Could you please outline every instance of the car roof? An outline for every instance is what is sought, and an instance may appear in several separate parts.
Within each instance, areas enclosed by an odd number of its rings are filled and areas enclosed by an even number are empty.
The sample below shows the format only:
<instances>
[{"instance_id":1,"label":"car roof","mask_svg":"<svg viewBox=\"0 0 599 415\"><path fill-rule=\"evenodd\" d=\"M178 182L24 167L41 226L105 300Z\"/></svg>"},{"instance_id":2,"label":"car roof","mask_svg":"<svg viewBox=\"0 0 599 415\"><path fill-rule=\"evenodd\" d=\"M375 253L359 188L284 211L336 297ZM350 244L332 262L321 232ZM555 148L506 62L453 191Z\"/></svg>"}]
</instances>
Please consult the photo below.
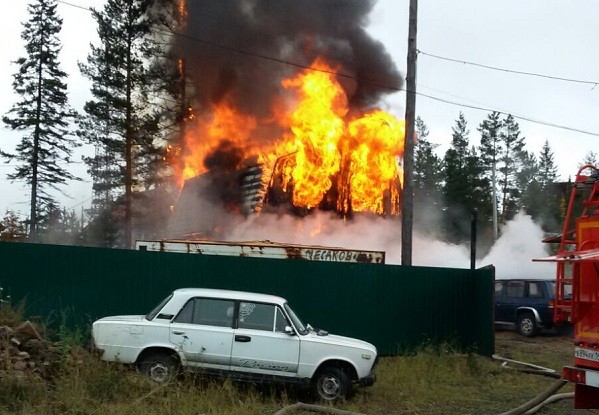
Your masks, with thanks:
<instances>
[{"instance_id":1,"label":"car roof","mask_svg":"<svg viewBox=\"0 0 599 415\"><path fill-rule=\"evenodd\" d=\"M506 281L544 281L555 282L555 278L497 278L495 282Z\"/></svg>"},{"instance_id":2,"label":"car roof","mask_svg":"<svg viewBox=\"0 0 599 415\"><path fill-rule=\"evenodd\" d=\"M284 298L274 295L250 292L219 289L201 288L179 288L172 293L175 295L182 295L192 297L206 297L221 298L235 300L244 300L268 303L283 304L287 302Z\"/></svg>"}]
</instances>

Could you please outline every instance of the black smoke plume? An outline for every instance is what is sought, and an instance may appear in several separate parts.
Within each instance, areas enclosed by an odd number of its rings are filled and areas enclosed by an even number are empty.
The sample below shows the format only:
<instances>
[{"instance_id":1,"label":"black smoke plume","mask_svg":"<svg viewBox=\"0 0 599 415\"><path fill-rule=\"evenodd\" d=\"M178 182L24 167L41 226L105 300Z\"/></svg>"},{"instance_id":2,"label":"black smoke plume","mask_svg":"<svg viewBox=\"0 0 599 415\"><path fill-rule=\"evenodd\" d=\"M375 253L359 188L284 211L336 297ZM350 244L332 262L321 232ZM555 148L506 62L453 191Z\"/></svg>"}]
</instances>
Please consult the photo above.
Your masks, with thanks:
<instances>
[{"instance_id":1,"label":"black smoke plume","mask_svg":"<svg viewBox=\"0 0 599 415\"><path fill-rule=\"evenodd\" d=\"M398 88L402 86L402 77L382 43L370 37L365 29L368 23L368 16L374 6L375 0L187 0L187 20L182 30L187 36L177 36L173 51L186 60L187 75L193 81L194 105L199 112L227 96L243 112L261 118L268 115L273 98L281 94L280 81L298 71L298 67L292 64L308 66L319 56L339 66L339 71L350 76L338 78L345 89L352 109L359 110L375 105L382 95L394 91L385 87Z\"/></svg>"}]
</instances>

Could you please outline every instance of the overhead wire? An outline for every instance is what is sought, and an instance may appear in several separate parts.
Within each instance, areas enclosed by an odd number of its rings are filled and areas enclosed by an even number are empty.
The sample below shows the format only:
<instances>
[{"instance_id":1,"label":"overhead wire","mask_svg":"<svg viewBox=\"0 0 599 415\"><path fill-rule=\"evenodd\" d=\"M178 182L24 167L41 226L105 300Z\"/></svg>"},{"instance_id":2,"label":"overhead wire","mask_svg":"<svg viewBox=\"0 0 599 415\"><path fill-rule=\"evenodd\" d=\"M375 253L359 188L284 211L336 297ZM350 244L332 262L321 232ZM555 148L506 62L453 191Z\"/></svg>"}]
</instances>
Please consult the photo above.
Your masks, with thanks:
<instances>
[{"instance_id":1,"label":"overhead wire","mask_svg":"<svg viewBox=\"0 0 599 415\"><path fill-rule=\"evenodd\" d=\"M399 92L407 92L406 88L385 85L360 78L345 73L312 67L294 62L258 53L252 52L210 41L182 33L172 30L158 29L154 29L155 33L172 36L177 36L201 43L213 47L244 55L266 60L299 68L312 71L325 73L349 79L383 89ZM471 109L489 112L495 112L505 115L511 115L515 118L520 120L573 132L599 137L599 133L571 127L532 118L528 116L516 115L512 112L495 110L487 107L467 104L453 101L416 91L416 95L433 100L455 106ZM518 74L542 77L556 80L573 82L596 85L599 82L578 80L572 79L512 70L484 65L466 61L462 61L431 54L418 50L418 54L424 54L431 57L483 67L489 69L501 70ZM89 11L92 10L80 6L74 5L63 0L56 0L61 3Z\"/></svg>"},{"instance_id":2,"label":"overhead wire","mask_svg":"<svg viewBox=\"0 0 599 415\"><path fill-rule=\"evenodd\" d=\"M562 77L550 75L531 72L515 70L511 69L482 64L474 62L445 57L429 53L418 49L417 52L419 54L441 60L457 63L503 72L536 77L568 82L583 84L589 84L595 86L599 85L599 81L593 81Z\"/></svg>"}]
</instances>

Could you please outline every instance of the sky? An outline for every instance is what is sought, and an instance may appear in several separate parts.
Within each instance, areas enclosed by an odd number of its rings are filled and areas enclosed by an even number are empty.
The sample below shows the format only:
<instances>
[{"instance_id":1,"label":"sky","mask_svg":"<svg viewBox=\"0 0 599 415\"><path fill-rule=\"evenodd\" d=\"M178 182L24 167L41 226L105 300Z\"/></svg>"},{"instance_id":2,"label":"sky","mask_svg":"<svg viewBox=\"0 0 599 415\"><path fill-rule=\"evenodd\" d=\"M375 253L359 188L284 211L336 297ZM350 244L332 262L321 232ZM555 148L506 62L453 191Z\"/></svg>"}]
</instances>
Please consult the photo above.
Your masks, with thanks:
<instances>
[{"instance_id":1,"label":"sky","mask_svg":"<svg viewBox=\"0 0 599 415\"><path fill-rule=\"evenodd\" d=\"M478 144L478 126L493 109L515 115L526 140L527 150L538 155L546 139L554 153L560 179L566 180L575 174L578 166L589 151L599 152L596 143L599 139L599 89L594 82L599 82L599 27L594 20L599 14L599 3L579 0L504 0L500 2L483 0L420 0L418 17L418 48L422 53L418 55L416 112L430 129L429 140L437 145L440 156L448 149L453 125L462 110L469 125L471 144ZM79 111L89 96L89 83L79 74L77 62L86 60L90 42L96 41L95 24L87 11L60 3L57 8L64 21L62 34L63 48L61 56L62 69L69 73L69 95L72 106ZM27 19L26 0L14 0L3 7L7 16L0 30L0 114L5 114L16 100L12 90L12 75L17 67L10 62L24 55L20 35L22 28L21 23ZM370 17L369 32L385 45L401 72L405 75L408 25L408 0L379 0ZM77 211L89 205L91 198L91 183L80 154L89 154L93 149L81 148L74 158L78 163L71 169L84 180L70 183L63 189L67 196L55 195L64 207ZM29 189L21 183L11 183L5 175L15 168L1 161L0 166L0 215L9 209L27 215L28 209ZM380 106L403 119L405 97L404 93L396 93L386 97ZM20 135L0 125L0 150L11 152L19 141ZM69 3L84 7L102 7L103 0L68 0ZM541 75L531 76L487 69L464 62ZM566 82L547 77L566 78L585 82ZM432 57L429 54L454 60L460 63ZM546 124L560 125L567 128L557 128Z\"/></svg>"}]
</instances>

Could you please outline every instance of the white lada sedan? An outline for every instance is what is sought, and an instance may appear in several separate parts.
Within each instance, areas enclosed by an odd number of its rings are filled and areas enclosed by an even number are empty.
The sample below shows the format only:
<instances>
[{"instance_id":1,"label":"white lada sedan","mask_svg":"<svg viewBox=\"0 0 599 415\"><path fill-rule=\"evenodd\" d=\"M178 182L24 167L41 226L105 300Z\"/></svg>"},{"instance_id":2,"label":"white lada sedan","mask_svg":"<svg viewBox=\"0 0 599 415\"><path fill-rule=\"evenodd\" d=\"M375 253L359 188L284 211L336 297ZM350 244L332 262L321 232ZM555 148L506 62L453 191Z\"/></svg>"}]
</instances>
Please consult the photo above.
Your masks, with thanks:
<instances>
[{"instance_id":1,"label":"white lada sedan","mask_svg":"<svg viewBox=\"0 0 599 415\"><path fill-rule=\"evenodd\" d=\"M304 325L285 300L276 296L245 292L211 289L187 288L176 290L146 315L105 317L94 322L92 332L95 345L103 360L137 365L139 370L158 382L167 382L181 369L230 377L241 380L294 382L311 386L318 397L330 401L351 395L353 385L371 386L376 378L372 371L377 355L376 347L371 344L357 339L332 335L322 330L316 331L309 325Z\"/></svg>"}]
</instances>

